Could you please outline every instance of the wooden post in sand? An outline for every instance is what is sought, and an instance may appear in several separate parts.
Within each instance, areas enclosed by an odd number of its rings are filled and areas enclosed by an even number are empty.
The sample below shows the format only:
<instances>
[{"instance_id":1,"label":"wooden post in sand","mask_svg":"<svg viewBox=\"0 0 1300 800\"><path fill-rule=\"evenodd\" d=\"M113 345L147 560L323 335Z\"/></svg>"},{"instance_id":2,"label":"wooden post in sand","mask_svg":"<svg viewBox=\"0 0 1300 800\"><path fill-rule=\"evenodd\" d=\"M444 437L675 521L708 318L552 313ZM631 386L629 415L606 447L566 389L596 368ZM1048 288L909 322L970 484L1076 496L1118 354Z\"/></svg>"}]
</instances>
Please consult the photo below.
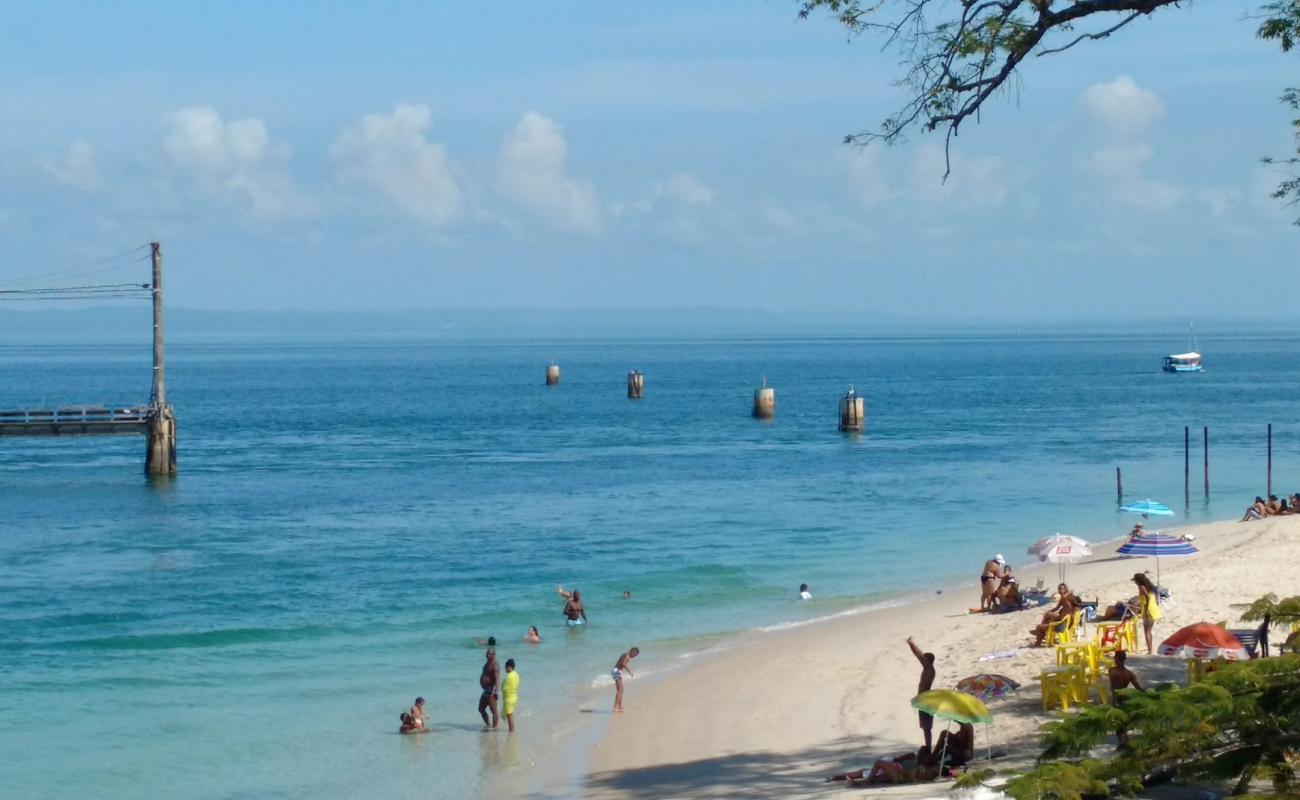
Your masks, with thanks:
<instances>
[{"instance_id":1,"label":"wooden post in sand","mask_svg":"<svg viewBox=\"0 0 1300 800\"><path fill-rule=\"evenodd\" d=\"M1266 498L1272 497L1272 425L1270 422L1267 427L1267 483Z\"/></svg>"},{"instance_id":2,"label":"wooden post in sand","mask_svg":"<svg viewBox=\"0 0 1300 800\"><path fill-rule=\"evenodd\" d=\"M1208 430L1208 426L1203 426L1203 444L1204 478L1204 496L1208 501L1209 493L1209 466L1208 449L1209 443Z\"/></svg>"},{"instance_id":3,"label":"wooden post in sand","mask_svg":"<svg viewBox=\"0 0 1300 800\"><path fill-rule=\"evenodd\" d=\"M1123 503L1122 476L1121 469L1118 465L1116 471L1117 499L1117 505L1122 505Z\"/></svg>"},{"instance_id":4,"label":"wooden post in sand","mask_svg":"<svg viewBox=\"0 0 1300 800\"><path fill-rule=\"evenodd\" d=\"M644 375L634 368L628 373L627 380L627 397L630 399L641 399L643 394L644 380Z\"/></svg>"},{"instance_id":5,"label":"wooden post in sand","mask_svg":"<svg viewBox=\"0 0 1300 800\"><path fill-rule=\"evenodd\" d=\"M857 395L854 387L850 386L849 390L841 399L839 405L839 430L847 432L863 432L865 428L865 399Z\"/></svg>"},{"instance_id":6,"label":"wooden post in sand","mask_svg":"<svg viewBox=\"0 0 1300 800\"><path fill-rule=\"evenodd\" d=\"M1190 505L1190 478L1189 433L1190 427L1185 425L1184 430L1184 450L1185 506Z\"/></svg>"},{"instance_id":7,"label":"wooden post in sand","mask_svg":"<svg viewBox=\"0 0 1300 800\"><path fill-rule=\"evenodd\" d=\"M768 386L764 377L761 387L754 390L752 417L759 419L773 419L775 414L775 389Z\"/></svg>"},{"instance_id":8,"label":"wooden post in sand","mask_svg":"<svg viewBox=\"0 0 1300 800\"><path fill-rule=\"evenodd\" d=\"M555 363L551 363L546 369L545 378L545 384L548 386L554 386L559 384L560 380L560 368Z\"/></svg>"}]
</instances>

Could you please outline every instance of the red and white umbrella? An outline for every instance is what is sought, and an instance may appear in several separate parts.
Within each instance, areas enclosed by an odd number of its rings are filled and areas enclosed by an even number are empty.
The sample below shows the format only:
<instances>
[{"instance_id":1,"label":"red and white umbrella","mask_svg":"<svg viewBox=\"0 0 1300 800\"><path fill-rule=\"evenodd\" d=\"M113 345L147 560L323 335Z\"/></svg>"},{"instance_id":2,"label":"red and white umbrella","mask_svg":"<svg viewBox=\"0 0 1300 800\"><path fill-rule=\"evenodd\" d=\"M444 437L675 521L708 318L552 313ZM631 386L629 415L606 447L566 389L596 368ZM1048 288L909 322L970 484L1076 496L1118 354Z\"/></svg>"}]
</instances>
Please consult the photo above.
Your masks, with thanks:
<instances>
[{"instance_id":1,"label":"red and white umbrella","mask_svg":"<svg viewBox=\"0 0 1300 800\"><path fill-rule=\"evenodd\" d=\"M1032 544L1026 553L1036 556L1040 562L1057 564L1060 569L1060 578L1064 581L1064 564L1069 563L1076 563L1093 554L1087 541L1074 536L1058 533L1053 536L1043 538Z\"/></svg>"},{"instance_id":2,"label":"red and white umbrella","mask_svg":"<svg viewBox=\"0 0 1300 800\"><path fill-rule=\"evenodd\" d=\"M1248 655L1244 647L1236 637L1220 626L1202 622L1180 629L1159 645L1158 651L1160 655L1184 658L1237 660L1246 659Z\"/></svg>"}]
</instances>

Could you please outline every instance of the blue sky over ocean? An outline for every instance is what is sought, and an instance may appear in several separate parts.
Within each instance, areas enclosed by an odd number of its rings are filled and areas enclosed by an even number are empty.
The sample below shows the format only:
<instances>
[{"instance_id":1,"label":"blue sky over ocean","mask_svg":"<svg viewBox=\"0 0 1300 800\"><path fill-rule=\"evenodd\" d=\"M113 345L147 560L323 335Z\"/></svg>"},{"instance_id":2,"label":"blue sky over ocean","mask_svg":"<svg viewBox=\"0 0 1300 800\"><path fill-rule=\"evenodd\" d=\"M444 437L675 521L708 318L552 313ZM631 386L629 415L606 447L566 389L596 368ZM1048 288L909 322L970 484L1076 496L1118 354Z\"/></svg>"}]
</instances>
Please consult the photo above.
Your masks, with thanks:
<instances>
[{"instance_id":1,"label":"blue sky over ocean","mask_svg":"<svg viewBox=\"0 0 1300 800\"><path fill-rule=\"evenodd\" d=\"M1277 178L1258 158L1294 149L1279 92L1297 82L1297 60L1254 38L1251 3L1216 2L1163 11L1107 40L1032 62L1011 94L997 100L955 143L953 176L943 185L940 136L916 134L905 146L859 150L839 144L843 135L876 125L900 103L898 57L822 18L798 21L794 2L706 3L409 3L45 4L10 10L0 68L0 281L79 264L157 238L167 247L170 303L197 308L590 307L686 306L891 312L1024 319L1135 314L1245 317L1270 315L1265 298L1291 276L1300 231L1268 195Z\"/></svg>"}]
</instances>

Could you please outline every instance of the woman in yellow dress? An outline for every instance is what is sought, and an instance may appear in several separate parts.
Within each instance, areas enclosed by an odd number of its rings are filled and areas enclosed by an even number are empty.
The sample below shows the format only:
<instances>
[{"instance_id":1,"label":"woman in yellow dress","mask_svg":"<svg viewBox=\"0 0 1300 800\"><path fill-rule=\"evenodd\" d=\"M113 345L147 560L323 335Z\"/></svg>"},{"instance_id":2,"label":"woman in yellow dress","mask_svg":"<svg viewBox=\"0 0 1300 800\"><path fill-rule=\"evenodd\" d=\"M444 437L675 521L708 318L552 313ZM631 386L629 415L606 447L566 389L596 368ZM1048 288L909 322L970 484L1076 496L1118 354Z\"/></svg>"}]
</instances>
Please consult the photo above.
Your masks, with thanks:
<instances>
[{"instance_id":1,"label":"woman in yellow dress","mask_svg":"<svg viewBox=\"0 0 1300 800\"><path fill-rule=\"evenodd\" d=\"M1142 620L1148 656L1153 653L1153 628L1155 623L1162 615L1158 603L1158 589L1145 574L1139 573L1134 575L1133 580L1138 587L1138 611Z\"/></svg>"}]
</instances>

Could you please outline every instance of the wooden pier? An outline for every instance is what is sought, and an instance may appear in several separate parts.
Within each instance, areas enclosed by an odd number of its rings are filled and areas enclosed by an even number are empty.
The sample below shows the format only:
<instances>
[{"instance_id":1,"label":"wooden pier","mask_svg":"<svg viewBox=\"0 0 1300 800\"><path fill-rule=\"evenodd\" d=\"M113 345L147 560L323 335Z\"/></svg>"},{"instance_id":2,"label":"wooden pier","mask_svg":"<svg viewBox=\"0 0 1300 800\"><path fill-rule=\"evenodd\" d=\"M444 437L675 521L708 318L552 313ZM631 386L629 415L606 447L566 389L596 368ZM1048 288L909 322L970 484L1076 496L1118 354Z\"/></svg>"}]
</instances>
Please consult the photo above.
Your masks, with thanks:
<instances>
[{"instance_id":1,"label":"wooden pier","mask_svg":"<svg viewBox=\"0 0 1300 800\"><path fill-rule=\"evenodd\" d=\"M162 269L161 246L151 242L152 282L139 287L151 291L153 308L153 363L151 396L148 405L115 407L66 405L54 408L11 410L0 410L0 439L19 436L142 435L146 437L145 472L151 476L170 476L177 472L174 410L166 403L164 375Z\"/></svg>"}]
</instances>

